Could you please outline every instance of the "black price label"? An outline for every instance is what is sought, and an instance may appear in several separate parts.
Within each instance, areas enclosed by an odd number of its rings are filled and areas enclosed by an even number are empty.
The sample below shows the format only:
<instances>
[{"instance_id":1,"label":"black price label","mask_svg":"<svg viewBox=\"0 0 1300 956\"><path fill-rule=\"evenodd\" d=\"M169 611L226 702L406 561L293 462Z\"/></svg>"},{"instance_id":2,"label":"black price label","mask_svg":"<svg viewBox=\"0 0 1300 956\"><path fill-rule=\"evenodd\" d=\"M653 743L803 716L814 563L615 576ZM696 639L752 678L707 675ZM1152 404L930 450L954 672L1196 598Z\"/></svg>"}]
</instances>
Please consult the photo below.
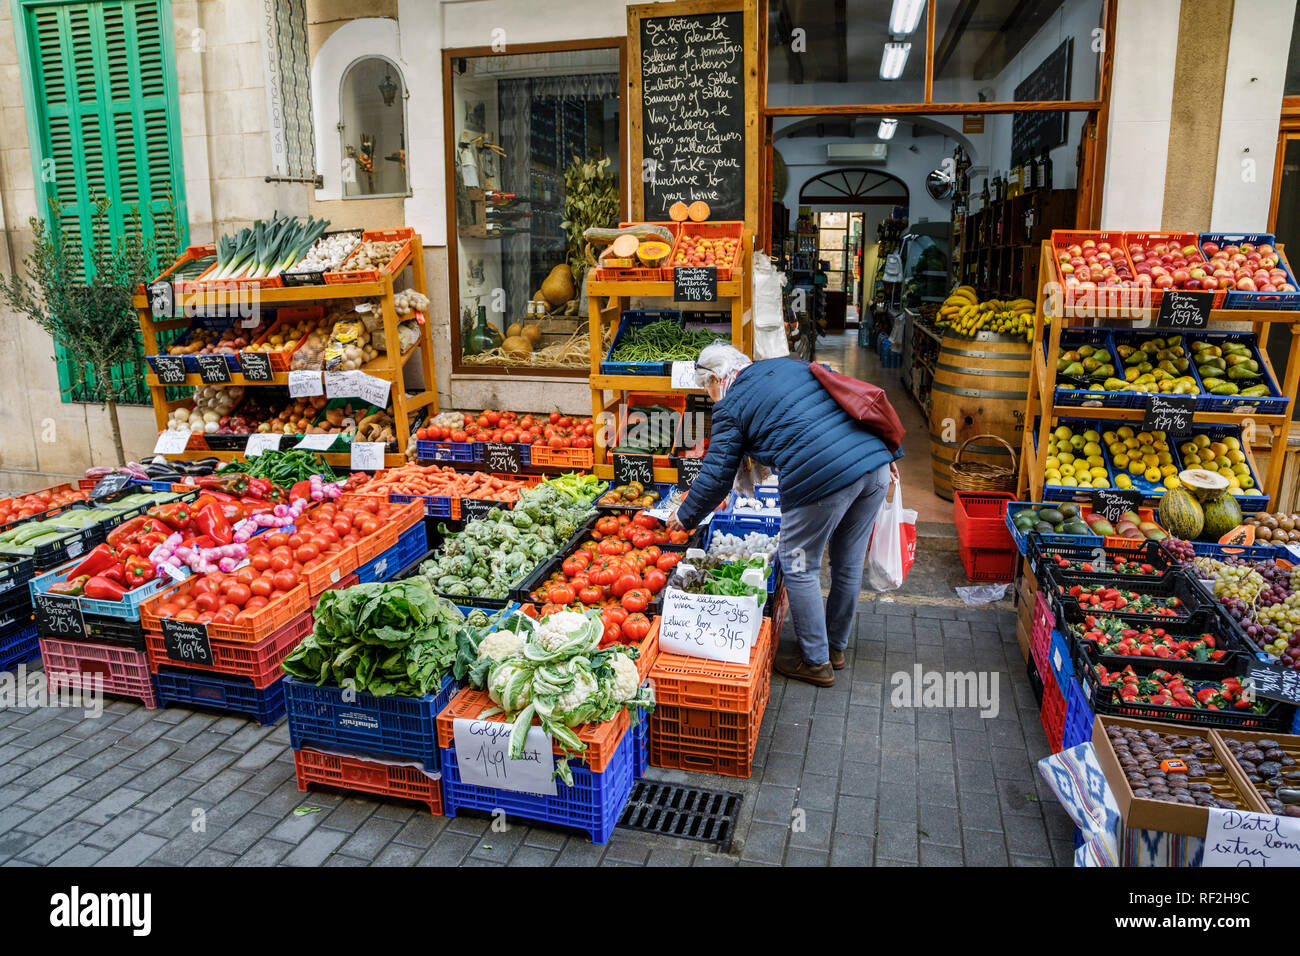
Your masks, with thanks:
<instances>
[{"instance_id":1,"label":"black price label","mask_svg":"<svg viewBox=\"0 0 1300 956\"><path fill-rule=\"evenodd\" d=\"M198 622L186 622L163 618L161 622L166 654L169 659L182 663L210 666L214 664L208 632L206 625Z\"/></svg>"},{"instance_id":2,"label":"black price label","mask_svg":"<svg viewBox=\"0 0 1300 956\"><path fill-rule=\"evenodd\" d=\"M37 629L40 636L57 639L79 641L85 639L85 629L80 602L77 596L40 593L33 598Z\"/></svg>"},{"instance_id":3,"label":"black price label","mask_svg":"<svg viewBox=\"0 0 1300 956\"><path fill-rule=\"evenodd\" d=\"M1262 662L1249 663L1243 683L1248 692L1253 692L1254 696L1283 701L1290 704L1300 704L1300 671Z\"/></svg>"},{"instance_id":4,"label":"black price label","mask_svg":"<svg viewBox=\"0 0 1300 956\"><path fill-rule=\"evenodd\" d=\"M207 384L222 384L231 382L230 370L224 355L195 355L198 364L201 381Z\"/></svg>"},{"instance_id":5,"label":"black price label","mask_svg":"<svg viewBox=\"0 0 1300 956\"><path fill-rule=\"evenodd\" d=\"M1091 504L1093 512L1100 514L1109 521L1116 522L1124 513L1137 510L1144 498L1143 493L1135 489L1113 489L1098 489L1091 491Z\"/></svg>"},{"instance_id":6,"label":"black price label","mask_svg":"<svg viewBox=\"0 0 1300 956\"><path fill-rule=\"evenodd\" d=\"M125 488L131 481L131 475L120 473L113 473L104 477L95 485L90 494L90 498L99 498L113 494Z\"/></svg>"},{"instance_id":7,"label":"black price label","mask_svg":"<svg viewBox=\"0 0 1300 956\"><path fill-rule=\"evenodd\" d=\"M691 302L714 301L718 300L717 283L717 270L715 266L701 266L697 267L674 267L674 300Z\"/></svg>"},{"instance_id":8,"label":"black price label","mask_svg":"<svg viewBox=\"0 0 1300 956\"><path fill-rule=\"evenodd\" d=\"M1182 330L1207 328L1209 320L1214 293L1210 291L1188 291L1167 289L1162 296L1156 323L1157 327Z\"/></svg>"},{"instance_id":9,"label":"black price label","mask_svg":"<svg viewBox=\"0 0 1300 956\"><path fill-rule=\"evenodd\" d=\"M185 362L183 356L159 355L154 358L156 373L161 384L170 385L184 384L186 376Z\"/></svg>"},{"instance_id":10,"label":"black price label","mask_svg":"<svg viewBox=\"0 0 1300 956\"><path fill-rule=\"evenodd\" d=\"M511 507L509 503L499 501L478 499L466 499L460 501L461 518L466 521L483 518L494 508L505 510L510 510Z\"/></svg>"},{"instance_id":11,"label":"black price label","mask_svg":"<svg viewBox=\"0 0 1300 956\"><path fill-rule=\"evenodd\" d=\"M677 487L684 491L688 490L701 469L703 462L703 458L693 457L673 458L673 463L677 471Z\"/></svg>"},{"instance_id":12,"label":"black price label","mask_svg":"<svg viewBox=\"0 0 1300 956\"><path fill-rule=\"evenodd\" d=\"M1196 400L1196 396L1182 395L1148 394L1145 399L1142 429L1149 431L1163 431L1170 437L1185 435L1192 430Z\"/></svg>"},{"instance_id":13,"label":"black price label","mask_svg":"<svg viewBox=\"0 0 1300 956\"><path fill-rule=\"evenodd\" d=\"M616 484L623 485L633 482L638 482L647 487L653 484L654 479L652 458L646 455L626 454L613 454L614 479Z\"/></svg>"},{"instance_id":14,"label":"black price label","mask_svg":"<svg viewBox=\"0 0 1300 956\"><path fill-rule=\"evenodd\" d=\"M248 381L270 382L274 380L274 373L272 369L268 353L260 352L245 351L240 353L240 364L244 378Z\"/></svg>"},{"instance_id":15,"label":"black price label","mask_svg":"<svg viewBox=\"0 0 1300 956\"><path fill-rule=\"evenodd\" d=\"M161 280L153 283L149 286L147 292L150 303L151 312L154 318L172 318L175 313L174 291L170 282Z\"/></svg>"},{"instance_id":16,"label":"black price label","mask_svg":"<svg viewBox=\"0 0 1300 956\"><path fill-rule=\"evenodd\" d=\"M522 468L522 463L520 451L517 445L498 442L486 442L484 452L484 461L489 471L503 473L518 474Z\"/></svg>"}]
</instances>

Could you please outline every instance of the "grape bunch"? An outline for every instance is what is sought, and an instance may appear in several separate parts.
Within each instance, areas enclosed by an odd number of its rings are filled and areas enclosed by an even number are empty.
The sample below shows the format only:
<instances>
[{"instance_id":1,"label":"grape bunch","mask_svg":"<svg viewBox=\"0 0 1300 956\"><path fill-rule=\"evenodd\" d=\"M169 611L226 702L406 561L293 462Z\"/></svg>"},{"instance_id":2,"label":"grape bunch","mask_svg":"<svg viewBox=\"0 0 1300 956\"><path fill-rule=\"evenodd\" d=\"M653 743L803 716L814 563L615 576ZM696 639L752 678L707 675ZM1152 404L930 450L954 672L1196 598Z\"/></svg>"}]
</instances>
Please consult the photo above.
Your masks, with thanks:
<instances>
[{"instance_id":1,"label":"grape bunch","mask_svg":"<svg viewBox=\"0 0 1300 956\"><path fill-rule=\"evenodd\" d=\"M1192 563L1196 556L1193 546L1191 542L1173 537L1169 537L1161 541L1160 545L1170 558L1183 565Z\"/></svg>"}]
</instances>

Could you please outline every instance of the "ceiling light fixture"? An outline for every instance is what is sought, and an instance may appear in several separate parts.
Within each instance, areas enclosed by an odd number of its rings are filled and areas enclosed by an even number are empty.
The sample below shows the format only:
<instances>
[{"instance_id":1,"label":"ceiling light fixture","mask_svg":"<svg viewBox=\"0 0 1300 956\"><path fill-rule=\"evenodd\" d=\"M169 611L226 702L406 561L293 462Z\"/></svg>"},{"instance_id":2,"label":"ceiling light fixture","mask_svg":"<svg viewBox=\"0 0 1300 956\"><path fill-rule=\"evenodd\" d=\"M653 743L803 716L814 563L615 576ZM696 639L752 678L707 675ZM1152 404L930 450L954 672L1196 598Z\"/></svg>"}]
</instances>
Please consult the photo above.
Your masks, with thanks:
<instances>
[{"instance_id":1,"label":"ceiling light fixture","mask_svg":"<svg viewBox=\"0 0 1300 956\"><path fill-rule=\"evenodd\" d=\"M888 42L884 44L880 69L880 77L884 80L896 80L902 75L911 47L911 42Z\"/></svg>"},{"instance_id":2,"label":"ceiling light fixture","mask_svg":"<svg viewBox=\"0 0 1300 956\"><path fill-rule=\"evenodd\" d=\"M926 0L894 0L889 22L889 29L891 34L897 36L904 36L910 34L917 29L922 13L926 7Z\"/></svg>"},{"instance_id":3,"label":"ceiling light fixture","mask_svg":"<svg viewBox=\"0 0 1300 956\"><path fill-rule=\"evenodd\" d=\"M894 135L898 124L898 120L893 118L885 118L880 121L877 133L878 138L882 140L890 140Z\"/></svg>"}]
</instances>

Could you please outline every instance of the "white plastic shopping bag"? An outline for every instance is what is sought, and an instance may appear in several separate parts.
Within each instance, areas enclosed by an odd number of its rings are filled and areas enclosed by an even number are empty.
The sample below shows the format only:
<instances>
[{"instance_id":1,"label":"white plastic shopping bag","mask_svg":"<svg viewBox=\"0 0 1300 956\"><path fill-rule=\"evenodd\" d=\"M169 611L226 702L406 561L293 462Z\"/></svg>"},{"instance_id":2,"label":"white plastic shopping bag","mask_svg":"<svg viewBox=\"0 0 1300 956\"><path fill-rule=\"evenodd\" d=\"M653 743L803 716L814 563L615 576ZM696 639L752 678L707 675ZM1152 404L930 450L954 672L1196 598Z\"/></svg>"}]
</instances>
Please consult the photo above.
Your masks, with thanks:
<instances>
[{"instance_id":1,"label":"white plastic shopping bag","mask_svg":"<svg viewBox=\"0 0 1300 956\"><path fill-rule=\"evenodd\" d=\"M916 511L902 508L901 499L901 484L895 480L892 484L892 500L887 499L882 505L874 526L868 551L868 578L872 587L878 590L892 590L901 587L914 561L916 545Z\"/></svg>"},{"instance_id":2,"label":"white plastic shopping bag","mask_svg":"<svg viewBox=\"0 0 1300 956\"><path fill-rule=\"evenodd\" d=\"M775 269L770 259L758 250L753 253L753 300L752 319L754 330L753 355L755 359L765 359L785 356L789 354L788 342L784 323L782 289L785 282L784 274Z\"/></svg>"}]
</instances>

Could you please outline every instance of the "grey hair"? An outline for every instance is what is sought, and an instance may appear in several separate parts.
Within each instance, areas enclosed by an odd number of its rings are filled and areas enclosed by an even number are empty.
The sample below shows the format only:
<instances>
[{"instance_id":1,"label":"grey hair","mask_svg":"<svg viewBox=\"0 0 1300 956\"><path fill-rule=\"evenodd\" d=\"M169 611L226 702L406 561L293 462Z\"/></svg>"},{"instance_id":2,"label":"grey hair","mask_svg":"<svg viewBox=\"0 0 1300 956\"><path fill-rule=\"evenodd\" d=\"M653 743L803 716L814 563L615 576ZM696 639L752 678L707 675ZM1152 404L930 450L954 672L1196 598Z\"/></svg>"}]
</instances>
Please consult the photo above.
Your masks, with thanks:
<instances>
[{"instance_id":1,"label":"grey hair","mask_svg":"<svg viewBox=\"0 0 1300 956\"><path fill-rule=\"evenodd\" d=\"M727 378L730 374L751 364L751 359L730 344L722 341L716 341L703 349L696 363L696 379L700 387L706 387L711 377L720 381Z\"/></svg>"}]
</instances>

